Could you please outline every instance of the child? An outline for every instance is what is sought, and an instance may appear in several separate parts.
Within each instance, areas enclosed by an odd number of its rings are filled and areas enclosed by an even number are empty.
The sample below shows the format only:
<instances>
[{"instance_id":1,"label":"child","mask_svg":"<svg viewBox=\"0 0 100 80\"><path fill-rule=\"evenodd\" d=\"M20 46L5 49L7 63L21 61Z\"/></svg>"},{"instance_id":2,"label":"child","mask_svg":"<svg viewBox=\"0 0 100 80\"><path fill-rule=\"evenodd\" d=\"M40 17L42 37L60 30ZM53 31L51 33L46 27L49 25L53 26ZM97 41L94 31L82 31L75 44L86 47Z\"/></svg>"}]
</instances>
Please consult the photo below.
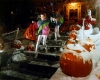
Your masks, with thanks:
<instances>
[{"instance_id":1,"label":"child","mask_svg":"<svg viewBox=\"0 0 100 80\"><path fill-rule=\"evenodd\" d=\"M60 37L59 30L59 29L61 25L64 21L64 20L61 14L60 15L60 10L58 10L57 12L56 10L55 19L56 23L55 30L55 40L57 40L57 37Z\"/></svg>"},{"instance_id":2,"label":"child","mask_svg":"<svg viewBox=\"0 0 100 80\"><path fill-rule=\"evenodd\" d=\"M42 39L43 39L43 45L46 46L46 41L50 31L49 24L49 20L47 19L47 15L45 13L41 13L40 16L41 19L37 22L38 26L38 37L35 50L36 56L34 57L37 57L37 53L39 45Z\"/></svg>"}]
</instances>

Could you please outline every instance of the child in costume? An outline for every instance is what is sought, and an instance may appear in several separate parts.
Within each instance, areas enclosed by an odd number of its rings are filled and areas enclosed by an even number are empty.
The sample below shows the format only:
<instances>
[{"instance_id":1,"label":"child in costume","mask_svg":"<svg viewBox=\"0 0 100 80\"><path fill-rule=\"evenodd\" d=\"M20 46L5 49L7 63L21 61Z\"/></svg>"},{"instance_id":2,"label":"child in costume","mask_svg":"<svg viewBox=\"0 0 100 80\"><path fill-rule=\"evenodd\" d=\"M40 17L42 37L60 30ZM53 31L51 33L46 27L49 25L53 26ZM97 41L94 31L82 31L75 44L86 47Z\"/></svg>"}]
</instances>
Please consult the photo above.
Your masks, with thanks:
<instances>
[{"instance_id":1,"label":"child in costume","mask_svg":"<svg viewBox=\"0 0 100 80\"><path fill-rule=\"evenodd\" d=\"M49 24L50 21L47 19L47 15L45 13L41 13L40 15L41 19L37 22L38 26L38 37L36 45L35 52L36 53L37 53L39 45L42 39L43 39L43 45L46 46L46 41L50 31ZM38 54L36 54L36 55L37 55Z\"/></svg>"},{"instance_id":2,"label":"child in costume","mask_svg":"<svg viewBox=\"0 0 100 80\"><path fill-rule=\"evenodd\" d=\"M57 37L60 37L59 30L60 26L63 24L64 20L61 14L60 15L60 10L58 10L57 12L56 10L55 17L55 23L56 21L55 30L55 40L57 40Z\"/></svg>"},{"instance_id":3,"label":"child in costume","mask_svg":"<svg viewBox=\"0 0 100 80\"><path fill-rule=\"evenodd\" d=\"M89 30L89 29L93 27L91 26L96 24L96 19L94 18L92 18L91 10L89 8L86 12L87 14L85 18L83 19L85 20L84 23L84 27L85 25L84 30ZM80 25L82 25L83 21L83 20L79 20L78 23Z\"/></svg>"}]
</instances>

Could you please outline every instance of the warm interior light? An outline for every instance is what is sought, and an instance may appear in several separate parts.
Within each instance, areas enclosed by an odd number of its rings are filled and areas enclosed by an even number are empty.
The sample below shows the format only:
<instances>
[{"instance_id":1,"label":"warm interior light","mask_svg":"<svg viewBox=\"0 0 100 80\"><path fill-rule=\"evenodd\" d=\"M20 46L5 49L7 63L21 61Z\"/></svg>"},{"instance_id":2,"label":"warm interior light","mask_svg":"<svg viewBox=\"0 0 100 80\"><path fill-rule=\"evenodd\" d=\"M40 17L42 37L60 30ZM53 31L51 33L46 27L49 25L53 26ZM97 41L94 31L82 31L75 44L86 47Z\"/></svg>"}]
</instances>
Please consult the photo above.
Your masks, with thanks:
<instances>
[{"instance_id":1,"label":"warm interior light","mask_svg":"<svg viewBox=\"0 0 100 80\"><path fill-rule=\"evenodd\" d=\"M71 6L75 6L76 3L71 3Z\"/></svg>"}]
</instances>

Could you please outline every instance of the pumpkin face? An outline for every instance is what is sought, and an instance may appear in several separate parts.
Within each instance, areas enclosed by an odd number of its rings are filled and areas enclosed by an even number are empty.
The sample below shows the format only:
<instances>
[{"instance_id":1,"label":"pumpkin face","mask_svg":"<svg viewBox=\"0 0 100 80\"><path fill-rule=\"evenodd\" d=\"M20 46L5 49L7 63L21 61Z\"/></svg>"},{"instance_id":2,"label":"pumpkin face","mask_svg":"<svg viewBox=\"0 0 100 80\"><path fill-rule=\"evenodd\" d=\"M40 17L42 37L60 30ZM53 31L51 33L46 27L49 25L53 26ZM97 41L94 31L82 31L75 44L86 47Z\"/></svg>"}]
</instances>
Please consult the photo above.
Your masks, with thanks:
<instances>
[{"instance_id":1,"label":"pumpkin face","mask_svg":"<svg viewBox=\"0 0 100 80\"><path fill-rule=\"evenodd\" d=\"M71 38L72 39L68 39L66 42L66 44L74 44L74 45L80 42L79 40L75 40Z\"/></svg>"},{"instance_id":2,"label":"pumpkin face","mask_svg":"<svg viewBox=\"0 0 100 80\"><path fill-rule=\"evenodd\" d=\"M75 42L76 41L72 39L68 39L66 43L67 44L74 44Z\"/></svg>"},{"instance_id":3,"label":"pumpkin face","mask_svg":"<svg viewBox=\"0 0 100 80\"><path fill-rule=\"evenodd\" d=\"M80 27L77 25L72 25L69 27L69 31L76 30L78 30L76 31L80 30Z\"/></svg>"},{"instance_id":4,"label":"pumpkin face","mask_svg":"<svg viewBox=\"0 0 100 80\"><path fill-rule=\"evenodd\" d=\"M96 49L95 45L92 40L93 39L88 38L85 40L80 42L80 43L86 50L90 52L92 49Z\"/></svg>"},{"instance_id":5,"label":"pumpkin face","mask_svg":"<svg viewBox=\"0 0 100 80\"><path fill-rule=\"evenodd\" d=\"M88 52L84 51L84 47L83 49L78 49L79 47L78 45L76 49L76 46L74 50L74 47L72 48L71 49L69 45L67 48L68 49L65 49L62 53L60 57L60 66L62 70L62 72L69 76L78 77L84 77L90 74L90 73L92 69L92 58L91 58L92 56L93 55Z\"/></svg>"},{"instance_id":6,"label":"pumpkin face","mask_svg":"<svg viewBox=\"0 0 100 80\"><path fill-rule=\"evenodd\" d=\"M69 35L69 39L70 37L71 39L76 40L77 36L76 38L76 34L72 33Z\"/></svg>"},{"instance_id":7,"label":"pumpkin face","mask_svg":"<svg viewBox=\"0 0 100 80\"><path fill-rule=\"evenodd\" d=\"M93 44L84 44L83 46L86 50L90 52L92 50L90 49L95 49L95 45Z\"/></svg>"},{"instance_id":8,"label":"pumpkin face","mask_svg":"<svg viewBox=\"0 0 100 80\"><path fill-rule=\"evenodd\" d=\"M30 51L34 51L34 44L31 44L31 43L27 46L27 50Z\"/></svg>"},{"instance_id":9,"label":"pumpkin face","mask_svg":"<svg viewBox=\"0 0 100 80\"><path fill-rule=\"evenodd\" d=\"M74 30L80 30L80 27L77 25L75 25L74 28Z\"/></svg>"},{"instance_id":10,"label":"pumpkin face","mask_svg":"<svg viewBox=\"0 0 100 80\"><path fill-rule=\"evenodd\" d=\"M11 47L20 49L22 45L20 40L15 40L11 43Z\"/></svg>"}]
</instances>

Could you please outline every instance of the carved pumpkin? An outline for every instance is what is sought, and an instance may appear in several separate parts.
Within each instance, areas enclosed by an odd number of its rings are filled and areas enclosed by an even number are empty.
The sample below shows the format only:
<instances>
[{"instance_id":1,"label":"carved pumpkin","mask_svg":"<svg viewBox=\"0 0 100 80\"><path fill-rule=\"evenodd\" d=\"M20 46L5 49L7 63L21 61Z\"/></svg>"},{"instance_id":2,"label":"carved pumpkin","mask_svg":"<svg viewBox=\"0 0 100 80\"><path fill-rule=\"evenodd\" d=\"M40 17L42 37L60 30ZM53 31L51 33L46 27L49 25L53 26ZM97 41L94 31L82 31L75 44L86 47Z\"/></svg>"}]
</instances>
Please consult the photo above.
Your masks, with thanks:
<instances>
[{"instance_id":1,"label":"carved pumpkin","mask_svg":"<svg viewBox=\"0 0 100 80\"><path fill-rule=\"evenodd\" d=\"M69 31L75 30L79 31L77 30L80 30L80 26L78 25L72 25L69 27Z\"/></svg>"},{"instance_id":2,"label":"carved pumpkin","mask_svg":"<svg viewBox=\"0 0 100 80\"><path fill-rule=\"evenodd\" d=\"M90 73L92 69L92 57L91 59L92 56L89 52L85 51L84 48L79 45L73 46L75 45L70 44L72 45L67 46L66 50L65 48L60 57L60 66L62 70L62 72L66 74L67 75L75 77L84 77L90 74Z\"/></svg>"},{"instance_id":3,"label":"carved pumpkin","mask_svg":"<svg viewBox=\"0 0 100 80\"><path fill-rule=\"evenodd\" d=\"M77 37L75 33L70 33L69 36L69 38L75 40Z\"/></svg>"},{"instance_id":4,"label":"carved pumpkin","mask_svg":"<svg viewBox=\"0 0 100 80\"><path fill-rule=\"evenodd\" d=\"M95 45L93 44L84 44L83 46L86 50L90 52L92 47ZM94 49L95 49L95 48L94 47Z\"/></svg>"},{"instance_id":5,"label":"carved pumpkin","mask_svg":"<svg viewBox=\"0 0 100 80\"><path fill-rule=\"evenodd\" d=\"M88 37L86 40L80 42L80 43L86 50L90 52L91 55L92 53L92 56L93 68L95 68L97 64L97 63L100 59L100 52L98 51L97 50L95 44L92 40L92 39Z\"/></svg>"},{"instance_id":6,"label":"carved pumpkin","mask_svg":"<svg viewBox=\"0 0 100 80\"><path fill-rule=\"evenodd\" d=\"M12 49L13 48L17 48L20 49L22 45L21 41L19 40L14 40L11 44Z\"/></svg>"},{"instance_id":7,"label":"carved pumpkin","mask_svg":"<svg viewBox=\"0 0 100 80\"><path fill-rule=\"evenodd\" d=\"M96 49L95 45L92 40L92 39L88 37L87 39L80 42L80 43L86 50L90 52L92 48L93 49Z\"/></svg>"},{"instance_id":8,"label":"carved pumpkin","mask_svg":"<svg viewBox=\"0 0 100 80\"><path fill-rule=\"evenodd\" d=\"M27 47L27 50L30 51L34 51L35 47L34 49L34 44L33 43L29 43Z\"/></svg>"},{"instance_id":9,"label":"carved pumpkin","mask_svg":"<svg viewBox=\"0 0 100 80\"><path fill-rule=\"evenodd\" d=\"M66 44L75 44L80 43L80 40L78 40L68 39L66 42Z\"/></svg>"},{"instance_id":10,"label":"carved pumpkin","mask_svg":"<svg viewBox=\"0 0 100 80\"><path fill-rule=\"evenodd\" d=\"M66 43L67 44L74 44L75 42L76 41L72 39L68 39Z\"/></svg>"}]
</instances>

